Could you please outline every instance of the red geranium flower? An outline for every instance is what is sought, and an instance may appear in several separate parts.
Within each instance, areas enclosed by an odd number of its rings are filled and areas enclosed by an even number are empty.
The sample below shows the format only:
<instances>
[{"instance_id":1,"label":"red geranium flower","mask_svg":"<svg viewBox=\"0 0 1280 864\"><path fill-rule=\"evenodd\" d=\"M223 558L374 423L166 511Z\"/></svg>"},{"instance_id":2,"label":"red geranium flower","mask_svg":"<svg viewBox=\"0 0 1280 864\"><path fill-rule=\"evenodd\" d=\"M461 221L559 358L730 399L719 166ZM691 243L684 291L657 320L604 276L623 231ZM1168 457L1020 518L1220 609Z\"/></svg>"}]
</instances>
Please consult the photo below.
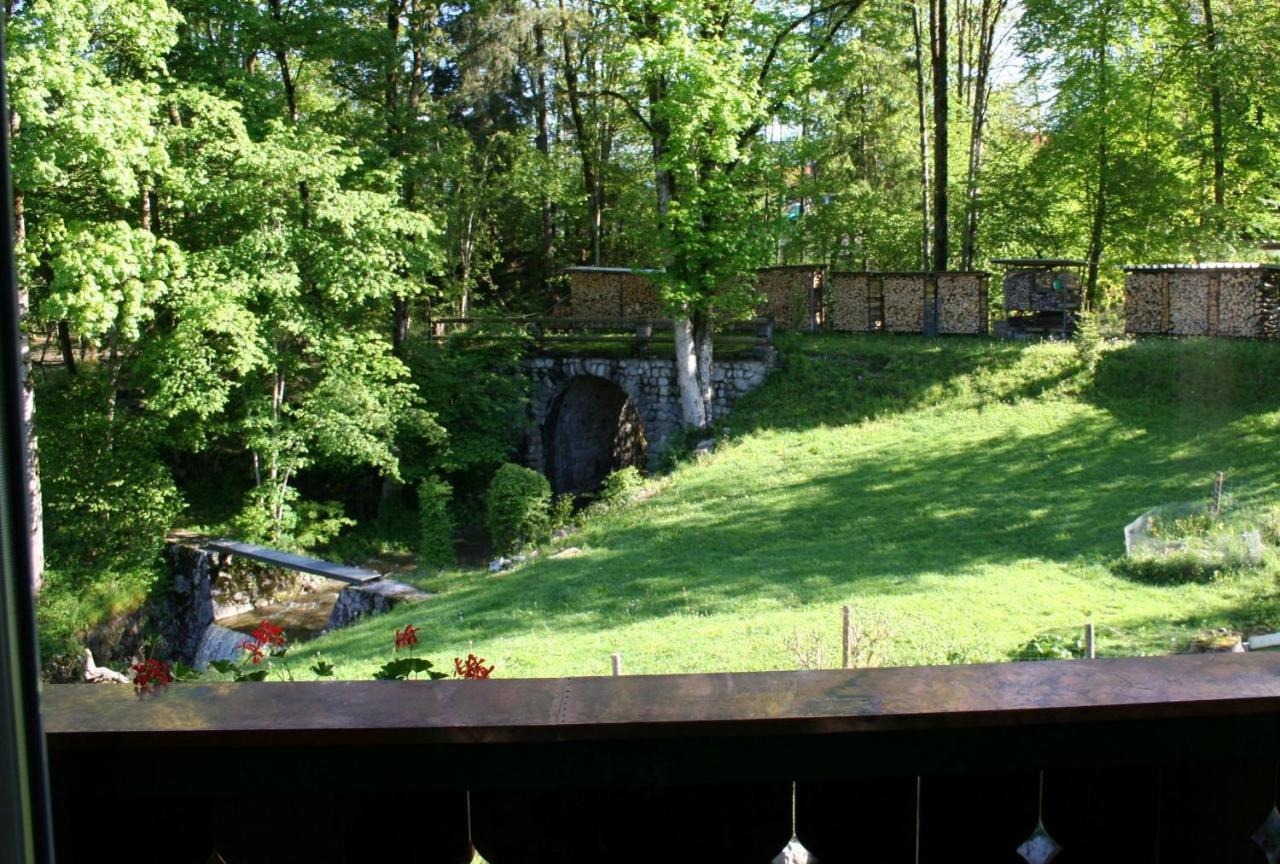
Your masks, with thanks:
<instances>
[{"instance_id":1,"label":"red geranium flower","mask_svg":"<svg viewBox=\"0 0 1280 864\"><path fill-rule=\"evenodd\" d=\"M395 637L395 650L417 644L419 640L417 636L418 628L409 623L403 630L396 630Z\"/></svg>"},{"instance_id":2,"label":"red geranium flower","mask_svg":"<svg viewBox=\"0 0 1280 864\"><path fill-rule=\"evenodd\" d=\"M173 680L167 663L151 658L132 665L131 669L135 672L134 683L140 689L167 684Z\"/></svg>"},{"instance_id":3,"label":"red geranium flower","mask_svg":"<svg viewBox=\"0 0 1280 864\"><path fill-rule=\"evenodd\" d=\"M247 640L241 643L241 648L249 653L249 658L254 665L260 664L264 658L264 654L261 642Z\"/></svg>"},{"instance_id":4,"label":"red geranium flower","mask_svg":"<svg viewBox=\"0 0 1280 864\"><path fill-rule=\"evenodd\" d=\"M253 637L259 645L266 645L283 646L287 640L284 634L283 629L264 619L256 629L252 632Z\"/></svg>"},{"instance_id":5,"label":"red geranium flower","mask_svg":"<svg viewBox=\"0 0 1280 864\"><path fill-rule=\"evenodd\" d=\"M466 679L488 679L495 666L491 665L487 667L483 666L485 659L469 653L465 661L459 658L454 657L455 669L455 677Z\"/></svg>"}]
</instances>

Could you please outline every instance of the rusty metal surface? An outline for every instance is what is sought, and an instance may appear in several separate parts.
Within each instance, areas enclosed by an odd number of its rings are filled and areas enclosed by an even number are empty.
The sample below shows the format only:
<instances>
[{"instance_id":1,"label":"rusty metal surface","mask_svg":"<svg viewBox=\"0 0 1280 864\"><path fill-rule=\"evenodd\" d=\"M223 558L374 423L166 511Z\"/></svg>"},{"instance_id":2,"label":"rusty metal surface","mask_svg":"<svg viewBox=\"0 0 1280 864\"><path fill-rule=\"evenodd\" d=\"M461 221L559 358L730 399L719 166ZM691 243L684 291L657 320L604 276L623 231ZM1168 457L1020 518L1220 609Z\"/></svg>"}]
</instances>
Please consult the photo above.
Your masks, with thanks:
<instances>
[{"instance_id":1,"label":"rusty metal surface","mask_svg":"<svg viewBox=\"0 0 1280 864\"><path fill-rule=\"evenodd\" d=\"M619 741L692 736L783 735L997 728L1011 726L1280 714L1280 653L1260 653L839 671L424 682L351 682L232 684L173 684L163 692L138 695L121 685L54 685L44 688L43 712L51 749L99 746L106 740L154 746L214 744L231 740L286 746L334 741L478 742Z\"/></svg>"}]
</instances>

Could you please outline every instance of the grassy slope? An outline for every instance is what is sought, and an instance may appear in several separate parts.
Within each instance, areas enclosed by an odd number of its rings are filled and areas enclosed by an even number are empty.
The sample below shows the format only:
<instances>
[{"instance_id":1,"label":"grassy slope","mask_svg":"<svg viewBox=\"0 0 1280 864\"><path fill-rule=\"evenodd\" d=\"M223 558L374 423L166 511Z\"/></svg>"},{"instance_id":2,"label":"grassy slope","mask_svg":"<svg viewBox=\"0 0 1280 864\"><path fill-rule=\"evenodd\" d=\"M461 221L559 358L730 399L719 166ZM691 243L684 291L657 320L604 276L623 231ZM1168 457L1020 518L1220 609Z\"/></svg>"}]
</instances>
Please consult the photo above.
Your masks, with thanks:
<instances>
[{"instance_id":1,"label":"grassy slope","mask_svg":"<svg viewBox=\"0 0 1280 864\"><path fill-rule=\"evenodd\" d=\"M363 677L389 654L392 628L411 621L423 627L422 653L441 663L471 649L497 663L499 676L607 674L609 653L622 651L627 673L794 668L785 640L796 632L821 634L828 663L839 658L841 604L887 618L892 634L880 662L898 664L1004 659L1017 645L1046 630L1073 632L1089 618L1099 622L1104 654L1174 651L1201 629L1225 624L1250 630L1280 627L1280 610L1271 576L1232 577L1203 585L1153 586L1114 576L1105 564L1122 549L1122 526L1149 505L1205 495L1213 471L1225 468L1236 491L1275 495L1274 444L1280 425L1280 345L1152 341L1109 351L1092 386L1084 386L1070 346L829 336L796 339L784 345L787 366L739 407L715 456L672 473L650 499L596 519L568 542L585 549L581 557L538 561L502 575L457 572L421 581L440 595L414 608L352 627L306 647L338 663L341 677Z\"/></svg>"}]
</instances>

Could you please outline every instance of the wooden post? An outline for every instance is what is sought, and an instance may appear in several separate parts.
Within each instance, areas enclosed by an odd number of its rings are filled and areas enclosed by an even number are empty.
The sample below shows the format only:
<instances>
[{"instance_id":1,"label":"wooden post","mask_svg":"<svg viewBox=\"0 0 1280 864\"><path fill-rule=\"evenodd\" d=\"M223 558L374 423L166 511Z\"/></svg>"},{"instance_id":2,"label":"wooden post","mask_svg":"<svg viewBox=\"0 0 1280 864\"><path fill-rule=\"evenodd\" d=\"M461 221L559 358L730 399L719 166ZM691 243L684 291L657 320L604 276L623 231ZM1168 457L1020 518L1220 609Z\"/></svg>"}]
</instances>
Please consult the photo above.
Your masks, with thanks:
<instances>
[{"instance_id":1,"label":"wooden post","mask_svg":"<svg viewBox=\"0 0 1280 864\"><path fill-rule=\"evenodd\" d=\"M1094 624L1091 622L1085 625L1085 651L1087 659L1096 659L1096 650L1095 629Z\"/></svg>"},{"instance_id":2,"label":"wooden post","mask_svg":"<svg viewBox=\"0 0 1280 864\"><path fill-rule=\"evenodd\" d=\"M1212 498L1212 515L1216 518L1221 514L1221 500L1223 491L1225 476L1225 472L1220 471L1216 473Z\"/></svg>"},{"instance_id":3,"label":"wooden post","mask_svg":"<svg viewBox=\"0 0 1280 864\"><path fill-rule=\"evenodd\" d=\"M612 675L616 677L622 675L622 657L621 653L616 652L611 655L612 671Z\"/></svg>"},{"instance_id":4,"label":"wooden post","mask_svg":"<svg viewBox=\"0 0 1280 864\"><path fill-rule=\"evenodd\" d=\"M843 656L842 668L847 669L851 667L851 658L850 654L851 650L852 633L851 608L849 605L844 605L842 610L843 622Z\"/></svg>"}]
</instances>

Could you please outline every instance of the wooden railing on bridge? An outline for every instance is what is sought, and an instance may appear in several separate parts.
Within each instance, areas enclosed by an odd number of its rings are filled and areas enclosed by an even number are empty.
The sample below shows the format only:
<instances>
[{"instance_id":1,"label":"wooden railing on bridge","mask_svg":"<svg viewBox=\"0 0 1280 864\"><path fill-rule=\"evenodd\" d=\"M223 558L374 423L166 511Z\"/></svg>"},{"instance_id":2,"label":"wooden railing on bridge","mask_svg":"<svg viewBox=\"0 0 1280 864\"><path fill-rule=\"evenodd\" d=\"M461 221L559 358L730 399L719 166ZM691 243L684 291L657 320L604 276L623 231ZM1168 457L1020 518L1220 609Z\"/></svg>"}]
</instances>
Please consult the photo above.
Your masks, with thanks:
<instances>
[{"instance_id":1,"label":"wooden railing on bridge","mask_svg":"<svg viewBox=\"0 0 1280 864\"><path fill-rule=\"evenodd\" d=\"M669 342L674 339L675 320L668 318L576 318L554 317L441 317L428 320L428 332L436 340L458 330L515 332L544 348L560 346L612 344L623 346L642 354L651 350L655 341ZM771 316L727 323L717 331L715 338L717 344L740 350L771 351L774 339L774 321Z\"/></svg>"},{"instance_id":2,"label":"wooden railing on bridge","mask_svg":"<svg viewBox=\"0 0 1280 864\"><path fill-rule=\"evenodd\" d=\"M465 861L472 842L490 863L537 862L770 861L796 829L802 843L825 862L1008 861L1040 821L1065 849L1059 862L1257 862L1265 859L1250 837L1274 805L1280 740L1280 653L1259 653L847 671L509 680L170 685L165 692L136 694L122 685L46 686L43 707L51 759L59 861L205 861L215 848L226 862Z\"/></svg>"}]
</instances>

